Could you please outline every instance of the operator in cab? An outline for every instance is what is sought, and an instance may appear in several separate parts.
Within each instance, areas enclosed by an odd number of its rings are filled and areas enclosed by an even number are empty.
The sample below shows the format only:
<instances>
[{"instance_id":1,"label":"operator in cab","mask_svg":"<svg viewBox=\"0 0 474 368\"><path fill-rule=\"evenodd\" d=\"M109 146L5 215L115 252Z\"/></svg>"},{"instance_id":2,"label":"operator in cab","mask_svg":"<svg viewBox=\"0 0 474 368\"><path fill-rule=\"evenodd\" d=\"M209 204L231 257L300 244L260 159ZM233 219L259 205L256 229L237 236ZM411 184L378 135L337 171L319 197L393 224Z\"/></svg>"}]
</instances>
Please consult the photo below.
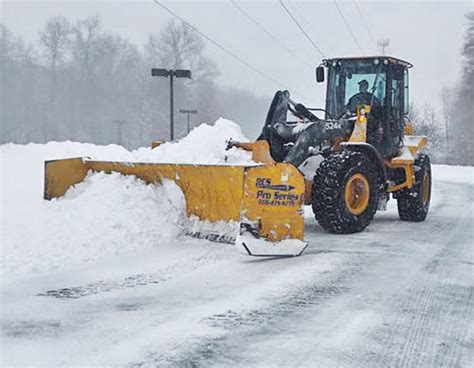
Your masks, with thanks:
<instances>
[{"instance_id":1,"label":"operator in cab","mask_svg":"<svg viewBox=\"0 0 474 368\"><path fill-rule=\"evenodd\" d=\"M369 85L368 80L364 79L358 82L359 86L359 92L352 96L349 100L346 106L347 111L353 114L357 113L357 106L363 105L380 106L380 101L372 93L368 92Z\"/></svg>"}]
</instances>

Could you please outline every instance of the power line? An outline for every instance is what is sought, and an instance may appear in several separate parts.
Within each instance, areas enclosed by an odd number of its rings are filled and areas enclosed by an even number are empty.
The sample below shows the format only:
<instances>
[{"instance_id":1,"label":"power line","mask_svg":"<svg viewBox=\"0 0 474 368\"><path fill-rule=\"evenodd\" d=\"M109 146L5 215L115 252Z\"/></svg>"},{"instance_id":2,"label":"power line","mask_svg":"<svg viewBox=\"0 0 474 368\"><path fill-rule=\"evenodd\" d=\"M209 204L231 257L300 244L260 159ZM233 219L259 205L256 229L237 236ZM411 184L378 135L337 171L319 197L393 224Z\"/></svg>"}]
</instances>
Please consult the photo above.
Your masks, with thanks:
<instances>
[{"instance_id":1,"label":"power line","mask_svg":"<svg viewBox=\"0 0 474 368\"><path fill-rule=\"evenodd\" d=\"M310 21L304 13L304 9L303 11L293 0L286 0L286 4L288 8L292 11L295 16L295 18L299 19L301 24L303 24L307 30L311 31L312 30L314 26L314 22ZM314 34L314 31L310 33Z\"/></svg>"},{"instance_id":2,"label":"power line","mask_svg":"<svg viewBox=\"0 0 474 368\"><path fill-rule=\"evenodd\" d=\"M307 28L311 29L312 25L312 22L309 21L303 13L303 11L301 11L293 0L286 0L286 4L288 8L292 10L295 15L295 17L299 17L297 18L303 21L302 22Z\"/></svg>"},{"instance_id":3,"label":"power line","mask_svg":"<svg viewBox=\"0 0 474 368\"><path fill-rule=\"evenodd\" d=\"M309 63L305 60L299 57L298 54L292 51L288 48L276 37L267 29L238 4L235 0L230 0L233 5L246 17L259 28L264 32L277 44L293 57L295 57L301 62L307 66L308 66L313 69L313 65Z\"/></svg>"},{"instance_id":4,"label":"power line","mask_svg":"<svg viewBox=\"0 0 474 368\"><path fill-rule=\"evenodd\" d=\"M280 3L285 10L298 27L301 31L306 37L312 45L318 52L324 59L325 57L325 56L323 52L321 50L315 43L308 34L303 28L291 12L283 2L282 0L279 0Z\"/></svg>"},{"instance_id":5,"label":"power line","mask_svg":"<svg viewBox=\"0 0 474 368\"><path fill-rule=\"evenodd\" d=\"M376 40L369 26L367 25L366 18L363 14L356 0L353 0L353 2L358 13L363 21L362 22L367 31L369 35L369 36L374 43L375 44L376 44Z\"/></svg>"},{"instance_id":6,"label":"power line","mask_svg":"<svg viewBox=\"0 0 474 368\"><path fill-rule=\"evenodd\" d=\"M157 0L153 0L155 4L159 6L174 17L178 19L183 23L199 34L218 48L250 69L256 73L271 81L278 86L286 87L286 84L280 81L275 79L252 65L231 51L226 48L206 34L174 12L159 1ZM304 95L296 91L294 91L301 95Z\"/></svg>"},{"instance_id":7,"label":"power line","mask_svg":"<svg viewBox=\"0 0 474 368\"><path fill-rule=\"evenodd\" d=\"M349 24L345 18L337 2L337 0L334 0L334 3L342 19L350 33L357 46L363 55L365 55L365 53L358 40Z\"/></svg>"}]
</instances>

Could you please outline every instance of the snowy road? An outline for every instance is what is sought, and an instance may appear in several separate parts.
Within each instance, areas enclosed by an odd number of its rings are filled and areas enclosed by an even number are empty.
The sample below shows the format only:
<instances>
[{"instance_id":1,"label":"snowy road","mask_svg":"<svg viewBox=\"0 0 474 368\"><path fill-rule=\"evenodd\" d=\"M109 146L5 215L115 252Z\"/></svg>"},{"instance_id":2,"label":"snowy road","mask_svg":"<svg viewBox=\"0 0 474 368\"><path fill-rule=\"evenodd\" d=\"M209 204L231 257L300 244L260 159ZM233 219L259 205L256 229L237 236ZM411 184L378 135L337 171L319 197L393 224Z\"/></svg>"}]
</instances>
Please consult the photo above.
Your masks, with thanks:
<instances>
[{"instance_id":1,"label":"snowy road","mask_svg":"<svg viewBox=\"0 0 474 368\"><path fill-rule=\"evenodd\" d=\"M173 244L141 254L108 258L61 272L16 281L3 286L1 293L1 365L91 366L116 365L131 367L196 366L221 366L416 367L471 367L474 361L473 296L474 261L473 252L473 218L474 188L472 184L435 181L435 200L427 220L421 224L400 222L393 202L386 213L379 213L369 228L363 233L343 236L324 233L308 213L305 238L311 243L302 257L287 259L256 259L240 255L232 246L185 238Z\"/></svg>"}]
</instances>

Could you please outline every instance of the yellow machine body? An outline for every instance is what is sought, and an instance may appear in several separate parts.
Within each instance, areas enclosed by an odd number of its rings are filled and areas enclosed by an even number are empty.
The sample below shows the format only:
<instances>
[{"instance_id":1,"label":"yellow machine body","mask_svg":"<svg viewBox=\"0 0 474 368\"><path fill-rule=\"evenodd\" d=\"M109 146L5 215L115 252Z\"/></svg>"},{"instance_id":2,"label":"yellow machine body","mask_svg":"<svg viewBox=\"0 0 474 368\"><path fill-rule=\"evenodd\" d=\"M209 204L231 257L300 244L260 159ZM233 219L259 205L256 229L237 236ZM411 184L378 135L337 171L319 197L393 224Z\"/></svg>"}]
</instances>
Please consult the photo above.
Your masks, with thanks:
<instances>
[{"instance_id":1,"label":"yellow machine body","mask_svg":"<svg viewBox=\"0 0 474 368\"><path fill-rule=\"evenodd\" d=\"M116 172L126 175L134 175L149 184L153 183L158 185L165 179L174 181L183 192L186 202L186 213L188 217L196 216L198 219L212 222L223 221L242 221L256 237L274 242L286 239L304 239L303 205L305 186L303 177L295 167L284 163L248 166L197 165L138 163L93 161L81 158L68 159L45 162L45 182L44 199L50 199L63 196L70 187L83 181L89 172Z\"/></svg>"},{"instance_id":2,"label":"yellow machine body","mask_svg":"<svg viewBox=\"0 0 474 368\"><path fill-rule=\"evenodd\" d=\"M387 168L394 169L402 169L405 173L405 178L404 182L397 184L390 184L387 189L388 192L395 192L405 188L409 189L413 187L415 180L415 174L413 166L417 154L424 148L427 143L427 137L423 136L415 136L413 126L410 122L406 122L404 129L404 145L397 156L389 160L385 160L384 164ZM357 110L357 118L355 122L354 129L348 141L350 143L363 143L367 142L367 115L371 109L370 105L360 105Z\"/></svg>"}]
</instances>

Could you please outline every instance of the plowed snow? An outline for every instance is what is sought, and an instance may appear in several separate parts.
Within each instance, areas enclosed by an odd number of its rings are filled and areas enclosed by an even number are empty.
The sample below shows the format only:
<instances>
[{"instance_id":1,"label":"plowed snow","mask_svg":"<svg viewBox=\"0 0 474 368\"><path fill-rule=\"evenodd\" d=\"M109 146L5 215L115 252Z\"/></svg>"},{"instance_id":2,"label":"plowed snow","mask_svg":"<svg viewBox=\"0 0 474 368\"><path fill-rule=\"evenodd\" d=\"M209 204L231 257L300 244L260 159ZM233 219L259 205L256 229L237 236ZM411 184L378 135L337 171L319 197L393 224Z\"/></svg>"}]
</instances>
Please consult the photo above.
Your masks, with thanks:
<instances>
[{"instance_id":1,"label":"plowed snow","mask_svg":"<svg viewBox=\"0 0 474 368\"><path fill-rule=\"evenodd\" d=\"M145 148L130 152L118 145L99 146L74 142L20 145L8 144L0 146L1 158L1 224L2 256L0 262L0 275L3 283L20 277L68 268L78 263L89 262L111 255L132 253L159 246L175 238L182 231L183 221L189 226L189 220L184 219L184 198L179 188L173 182L167 182L161 187L146 184L134 177L127 177L117 174L107 175L98 173L91 175L82 183L73 188L62 198L48 202L43 200L44 160L77 157L90 157L98 160L117 161L201 164L244 165L254 164L250 153L237 149L225 150L227 139L247 141L238 124L220 118L213 126L203 124L192 130L188 136L177 142L166 143L155 149ZM229 233L224 223L216 225ZM230 229L235 229L235 224L230 224Z\"/></svg>"}]
</instances>

